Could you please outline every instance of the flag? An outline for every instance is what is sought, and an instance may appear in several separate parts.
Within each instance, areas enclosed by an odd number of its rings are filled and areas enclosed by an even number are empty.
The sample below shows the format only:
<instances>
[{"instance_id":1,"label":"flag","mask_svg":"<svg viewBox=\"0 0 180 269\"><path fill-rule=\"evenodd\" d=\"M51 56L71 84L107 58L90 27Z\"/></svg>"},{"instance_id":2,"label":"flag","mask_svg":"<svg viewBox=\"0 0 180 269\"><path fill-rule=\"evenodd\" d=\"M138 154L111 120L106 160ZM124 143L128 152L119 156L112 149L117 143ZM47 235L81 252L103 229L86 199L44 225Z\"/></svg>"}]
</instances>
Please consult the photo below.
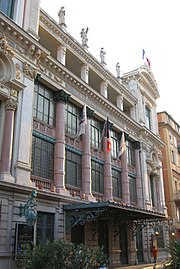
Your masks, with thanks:
<instances>
[{"instance_id":1,"label":"flag","mask_svg":"<svg viewBox=\"0 0 180 269\"><path fill-rule=\"evenodd\" d=\"M144 49L142 51L142 58L146 63L149 67L149 69L151 65L150 62L149 58L146 57L146 53Z\"/></svg>"},{"instance_id":2,"label":"flag","mask_svg":"<svg viewBox=\"0 0 180 269\"><path fill-rule=\"evenodd\" d=\"M79 124L79 128L76 138L77 138L83 134L85 134L85 127L87 123L87 118L86 103L83 108L82 118L81 119Z\"/></svg>"},{"instance_id":3,"label":"flag","mask_svg":"<svg viewBox=\"0 0 180 269\"><path fill-rule=\"evenodd\" d=\"M118 156L118 158L122 155L125 150L126 152L126 145L124 132L122 132L122 134L121 138L119 151Z\"/></svg>"},{"instance_id":4,"label":"flag","mask_svg":"<svg viewBox=\"0 0 180 269\"><path fill-rule=\"evenodd\" d=\"M111 150L111 143L110 130L109 126L110 124L108 118L107 119L104 125L103 132L103 137L104 137L108 138L106 140L106 151L108 154Z\"/></svg>"}]
</instances>

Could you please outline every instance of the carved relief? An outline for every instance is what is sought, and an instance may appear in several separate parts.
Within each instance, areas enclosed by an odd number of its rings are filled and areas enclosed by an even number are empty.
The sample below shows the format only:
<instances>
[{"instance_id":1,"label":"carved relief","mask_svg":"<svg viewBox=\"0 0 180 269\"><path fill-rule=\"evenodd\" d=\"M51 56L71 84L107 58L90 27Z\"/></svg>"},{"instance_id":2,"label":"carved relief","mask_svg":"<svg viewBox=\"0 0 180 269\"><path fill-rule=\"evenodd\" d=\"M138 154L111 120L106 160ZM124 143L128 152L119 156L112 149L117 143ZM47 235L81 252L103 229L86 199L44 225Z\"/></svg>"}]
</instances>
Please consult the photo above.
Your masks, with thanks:
<instances>
[{"instance_id":1,"label":"carved relief","mask_svg":"<svg viewBox=\"0 0 180 269\"><path fill-rule=\"evenodd\" d=\"M7 38L3 33L0 38L0 49L3 50L6 55L9 54L10 56L14 56L14 54L11 47L9 45L7 41Z\"/></svg>"},{"instance_id":2,"label":"carved relief","mask_svg":"<svg viewBox=\"0 0 180 269\"><path fill-rule=\"evenodd\" d=\"M16 79L19 80L20 80L21 76L21 73L20 66L17 62L15 65L16 71Z\"/></svg>"},{"instance_id":3,"label":"carved relief","mask_svg":"<svg viewBox=\"0 0 180 269\"><path fill-rule=\"evenodd\" d=\"M36 69L31 66L26 62L24 62L23 65L23 73L28 77L32 79L35 79L37 74L37 69Z\"/></svg>"}]
</instances>

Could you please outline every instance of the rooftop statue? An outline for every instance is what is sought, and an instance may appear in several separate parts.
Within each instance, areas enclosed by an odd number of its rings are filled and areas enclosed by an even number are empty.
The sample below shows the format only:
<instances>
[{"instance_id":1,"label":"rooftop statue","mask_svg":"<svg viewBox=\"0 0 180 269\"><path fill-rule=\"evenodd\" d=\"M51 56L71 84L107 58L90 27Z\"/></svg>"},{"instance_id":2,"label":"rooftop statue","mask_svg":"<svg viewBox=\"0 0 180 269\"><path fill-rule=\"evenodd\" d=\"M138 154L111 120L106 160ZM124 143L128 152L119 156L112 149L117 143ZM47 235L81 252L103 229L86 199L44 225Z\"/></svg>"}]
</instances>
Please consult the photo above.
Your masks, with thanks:
<instances>
[{"instance_id":1,"label":"rooftop statue","mask_svg":"<svg viewBox=\"0 0 180 269\"><path fill-rule=\"evenodd\" d=\"M87 43L88 40L87 35L88 31L88 27L87 26L86 30L83 28L80 34L81 34L82 42L82 46L88 48Z\"/></svg>"}]
</instances>

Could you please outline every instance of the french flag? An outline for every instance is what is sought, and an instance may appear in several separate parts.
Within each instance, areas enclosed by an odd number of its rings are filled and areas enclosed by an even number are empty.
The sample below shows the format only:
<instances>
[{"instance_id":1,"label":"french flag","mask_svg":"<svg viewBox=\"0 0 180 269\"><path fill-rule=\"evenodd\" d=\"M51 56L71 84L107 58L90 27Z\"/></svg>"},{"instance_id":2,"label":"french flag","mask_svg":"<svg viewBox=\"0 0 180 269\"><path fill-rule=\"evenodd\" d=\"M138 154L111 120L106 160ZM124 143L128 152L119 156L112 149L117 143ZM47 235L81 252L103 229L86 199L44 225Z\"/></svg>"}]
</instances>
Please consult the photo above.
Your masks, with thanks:
<instances>
[{"instance_id":1,"label":"french flag","mask_svg":"<svg viewBox=\"0 0 180 269\"><path fill-rule=\"evenodd\" d=\"M146 57L146 53L144 49L142 51L142 58L145 62L146 61L147 64L150 69L151 66L149 58Z\"/></svg>"},{"instance_id":2,"label":"french flag","mask_svg":"<svg viewBox=\"0 0 180 269\"><path fill-rule=\"evenodd\" d=\"M106 153L110 153L111 149L111 144L110 129L110 124L107 116L107 120L106 120L104 125L103 132L104 133L103 136L106 137Z\"/></svg>"}]
</instances>

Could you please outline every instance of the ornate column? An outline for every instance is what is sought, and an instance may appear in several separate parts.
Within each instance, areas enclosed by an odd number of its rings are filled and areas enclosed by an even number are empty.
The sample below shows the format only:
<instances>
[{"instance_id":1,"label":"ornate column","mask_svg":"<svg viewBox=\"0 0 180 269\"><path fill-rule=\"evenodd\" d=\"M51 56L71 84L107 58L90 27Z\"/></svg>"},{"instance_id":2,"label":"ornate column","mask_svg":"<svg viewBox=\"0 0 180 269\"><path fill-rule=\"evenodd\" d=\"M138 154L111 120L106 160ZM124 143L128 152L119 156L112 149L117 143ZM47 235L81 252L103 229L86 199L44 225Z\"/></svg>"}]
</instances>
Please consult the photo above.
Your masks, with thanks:
<instances>
[{"instance_id":1,"label":"ornate column","mask_svg":"<svg viewBox=\"0 0 180 269\"><path fill-rule=\"evenodd\" d=\"M55 145L54 162L54 181L56 192L65 195L69 195L69 193L65 188L65 105L68 100L70 96L69 94L62 90L59 90L56 96L56 141Z\"/></svg>"},{"instance_id":2,"label":"ornate column","mask_svg":"<svg viewBox=\"0 0 180 269\"><path fill-rule=\"evenodd\" d=\"M112 174L111 157L111 152L106 152L107 144L107 137L104 137L103 141L104 157L104 196L105 200L109 200L112 201L113 199L113 195L112 178ZM109 122L110 128L110 129L112 128L112 124L110 123Z\"/></svg>"},{"instance_id":3,"label":"ornate column","mask_svg":"<svg viewBox=\"0 0 180 269\"><path fill-rule=\"evenodd\" d=\"M140 144L139 142L135 142L134 144L135 152L135 159L136 175L136 181L137 197L137 202L139 207L143 208L143 198L142 181L141 171L140 158Z\"/></svg>"},{"instance_id":4,"label":"ornate column","mask_svg":"<svg viewBox=\"0 0 180 269\"><path fill-rule=\"evenodd\" d=\"M14 114L15 110L17 107L17 102L18 101L11 98L7 100L5 104L5 118L4 125L3 138L1 158L1 170L2 174L1 175L1 179L6 181L10 180L11 181L15 179L11 176L11 169L12 153L13 143L14 123Z\"/></svg>"},{"instance_id":5,"label":"ornate column","mask_svg":"<svg viewBox=\"0 0 180 269\"><path fill-rule=\"evenodd\" d=\"M89 79L89 67L87 65L83 65L81 68L81 79L84 80L88 85Z\"/></svg>"},{"instance_id":6,"label":"ornate column","mask_svg":"<svg viewBox=\"0 0 180 269\"><path fill-rule=\"evenodd\" d=\"M66 56L66 47L63 45L59 45L57 49L57 60L62 64L65 66Z\"/></svg>"},{"instance_id":7,"label":"ornate column","mask_svg":"<svg viewBox=\"0 0 180 269\"><path fill-rule=\"evenodd\" d=\"M103 81L102 83L101 81L100 88L100 92L106 99L107 97L107 85L108 87L107 82Z\"/></svg>"},{"instance_id":8,"label":"ornate column","mask_svg":"<svg viewBox=\"0 0 180 269\"><path fill-rule=\"evenodd\" d=\"M85 128L85 135L82 136L83 149L82 162L82 191L85 196L85 198L91 201L95 201L96 200L95 197L92 196L91 175L91 158L90 139L90 124L89 120L92 116L94 111L87 107L87 116L88 120L86 125Z\"/></svg>"},{"instance_id":9,"label":"ornate column","mask_svg":"<svg viewBox=\"0 0 180 269\"><path fill-rule=\"evenodd\" d=\"M126 150L122 153L121 158L121 166L122 170L121 174L122 186L122 194L123 202L127 204L130 204L130 194L129 187L128 170L127 159Z\"/></svg>"}]
</instances>

